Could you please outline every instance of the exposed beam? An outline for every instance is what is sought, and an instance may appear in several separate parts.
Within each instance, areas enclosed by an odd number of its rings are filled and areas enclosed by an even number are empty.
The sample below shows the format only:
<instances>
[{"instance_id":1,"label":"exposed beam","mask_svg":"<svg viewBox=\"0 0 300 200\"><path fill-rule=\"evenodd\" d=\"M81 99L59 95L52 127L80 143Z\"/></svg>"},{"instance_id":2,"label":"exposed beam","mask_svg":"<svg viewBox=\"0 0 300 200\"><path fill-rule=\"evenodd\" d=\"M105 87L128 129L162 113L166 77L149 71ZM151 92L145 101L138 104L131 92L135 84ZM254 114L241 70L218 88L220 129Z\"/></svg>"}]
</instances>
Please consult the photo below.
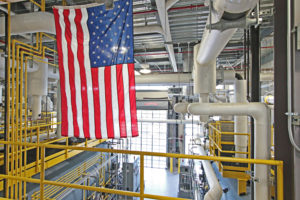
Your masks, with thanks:
<instances>
[{"instance_id":1,"label":"exposed beam","mask_svg":"<svg viewBox=\"0 0 300 200\"><path fill-rule=\"evenodd\" d=\"M167 0L166 5L166 10L168 10L180 0Z\"/></svg>"},{"instance_id":2,"label":"exposed beam","mask_svg":"<svg viewBox=\"0 0 300 200\"><path fill-rule=\"evenodd\" d=\"M167 9L166 6L166 1L164 0L155 0L159 16L160 21L163 29L165 33L165 42L169 44L166 44L166 48L169 54L169 58L173 68L174 72L177 72L177 67L175 55L174 50L174 48L172 44L170 44L172 42L172 38L171 35L169 22Z\"/></svg>"}]
</instances>

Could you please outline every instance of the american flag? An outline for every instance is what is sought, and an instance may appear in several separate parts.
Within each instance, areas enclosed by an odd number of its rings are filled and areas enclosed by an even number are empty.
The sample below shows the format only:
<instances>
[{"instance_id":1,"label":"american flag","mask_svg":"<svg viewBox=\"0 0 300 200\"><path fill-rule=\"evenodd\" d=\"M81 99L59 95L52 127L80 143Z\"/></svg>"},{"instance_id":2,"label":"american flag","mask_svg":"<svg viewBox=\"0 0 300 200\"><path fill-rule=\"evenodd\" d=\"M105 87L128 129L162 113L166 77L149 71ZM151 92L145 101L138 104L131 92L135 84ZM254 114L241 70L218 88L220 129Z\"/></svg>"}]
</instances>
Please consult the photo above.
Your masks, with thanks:
<instances>
[{"instance_id":1,"label":"american flag","mask_svg":"<svg viewBox=\"0 0 300 200\"><path fill-rule=\"evenodd\" d=\"M62 136L86 138L121 138L138 136L136 109L136 105L133 48L133 27L132 0L120 0L114 2L114 9L106 10L104 5L97 5L66 7L53 7L56 27L57 46L59 62L61 97L62 121Z\"/></svg>"}]
</instances>

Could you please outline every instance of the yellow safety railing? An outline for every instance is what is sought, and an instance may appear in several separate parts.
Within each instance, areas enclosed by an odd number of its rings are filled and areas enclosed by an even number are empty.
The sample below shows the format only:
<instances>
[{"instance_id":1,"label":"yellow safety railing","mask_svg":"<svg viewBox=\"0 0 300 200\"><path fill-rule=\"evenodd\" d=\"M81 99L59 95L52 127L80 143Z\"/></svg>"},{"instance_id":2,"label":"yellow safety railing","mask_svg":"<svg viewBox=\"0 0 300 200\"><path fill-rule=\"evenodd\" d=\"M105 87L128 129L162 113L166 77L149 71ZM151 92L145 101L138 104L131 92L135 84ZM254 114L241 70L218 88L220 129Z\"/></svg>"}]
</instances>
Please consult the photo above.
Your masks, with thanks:
<instances>
[{"instance_id":1,"label":"yellow safety railing","mask_svg":"<svg viewBox=\"0 0 300 200\"><path fill-rule=\"evenodd\" d=\"M233 126L234 122L230 121L217 121L219 122L211 123L209 125L209 146L210 154L214 156L220 156L224 154L228 154L234 156L235 154L239 154L246 155L246 158L251 158L251 137L250 133L242 133L228 132L222 131L222 124L230 124ZM230 136L234 137L235 135L239 135L247 137L248 145L247 151L245 152L230 150L224 150L223 146L226 145L234 145L234 141L225 141L223 137ZM250 165L249 163L247 167L244 167L226 166L222 165L222 162L218 162L219 168L219 170L223 169L234 170L245 171L250 170Z\"/></svg>"},{"instance_id":2,"label":"yellow safety railing","mask_svg":"<svg viewBox=\"0 0 300 200\"><path fill-rule=\"evenodd\" d=\"M93 191L111 194L114 194L127 196L138 197L142 200L145 198L155 199L170 200L182 200L183 198L168 197L164 196L148 194L144 194L144 184L140 184L140 192L134 192L119 190L89 186L82 185L72 184L56 181L45 180L45 170L47 167L45 164L45 149L49 148L67 150L87 151L96 152L101 152L123 154L131 154L140 156L140 182L143 183L144 181L144 157L149 156L168 157L173 158L186 159L209 160L223 162L232 162L243 163L256 164L273 165L277 167L276 179L277 189L277 200L283 200L283 162L275 160L249 159L242 158L220 157L216 157L196 155L191 155L168 153L149 152L124 150L108 149L98 148L82 147L59 145L35 143L28 143L5 141L0 141L0 144L4 144L8 145L15 146L31 147L40 148L40 153L41 161L39 164L41 171L40 175L40 179L30 178L23 176L16 176L1 174L0 177L1 178L12 181L12 180L20 182L19 186L23 187L22 186L24 182L28 182L40 184L40 199L44 200L45 190L45 185L50 185L63 187Z\"/></svg>"},{"instance_id":3,"label":"yellow safety railing","mask_svg":"<svg viewBox=\"0 0 300 200\"><path fill-rule=\"evenodd\" d=\"M87 172L90 169L98 163L101 165L103 162L105 158L103 154L99 155L97 155L93 157L79 166L64 175L58 179L57 180L57 181L67 183L73 183L80 180L82 177L88 175ZM47 185L45 188L44 193L44 198L47 199L59 199L59 197L69 188L66 188L58 186L51 185ZM37 200L41 198L40 195L40 191L36 191L31 197L33 200ZM99 186L104 186L103 184L99 184Z\"/></svg>"}]
</instances>

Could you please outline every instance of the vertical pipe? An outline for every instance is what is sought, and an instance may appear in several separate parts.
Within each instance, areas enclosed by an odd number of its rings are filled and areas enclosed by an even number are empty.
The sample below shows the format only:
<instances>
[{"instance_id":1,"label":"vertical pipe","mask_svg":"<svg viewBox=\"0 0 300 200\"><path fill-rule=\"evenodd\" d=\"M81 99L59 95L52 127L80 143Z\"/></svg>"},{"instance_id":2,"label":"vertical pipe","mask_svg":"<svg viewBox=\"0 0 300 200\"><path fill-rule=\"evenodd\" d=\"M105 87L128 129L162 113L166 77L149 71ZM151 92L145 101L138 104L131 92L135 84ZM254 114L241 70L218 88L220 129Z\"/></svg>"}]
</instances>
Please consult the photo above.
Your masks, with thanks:
<instances>
[{"instance_id":1,"label":"vertical pipe","mask_svg":"<svg viewBox=\"0 0 300 200\"><path fill-rule=\"evenodd\" d=\"M9 132L10 126L9 124L10 120L9 121L10 113L10 106L8 106L8 105L10 101L10 64L11 38L10 31L11 33L11 28L10 23L11 17L10 13L11 5L10 3L7 3L7 8L8 12L6 13L5 14L5 48L6 52L5 63L6 68L5 69L5 108L4 129L4 140L8 141L9 139L9 134L7 131ZM5 144L4 153L4 163L3 172L1 173L8 175L9 167L8 158L9 160L9 146ZM4 178L3 187L3 197L8 197L8 180Z\"/></svg>"},{"instance_id":2,"label":"vertical pipe","mask_svg":"<svg viewBox=\"0 0 300 200\"><path fill-rule=\"evenodd\" d=\"M36 95L32 96L32 120L37 120L39 116L41 113L41 96L39 95Z\"/></svg>"},{"instance_id":3,"label":"vertical pipe","mask_svg":"<svg viewBox=\"0 0 300 200\"><path fill-rule=\"evenodd\" d=\"M246 84L247 84L246 80L235 80L235 103L246 103L247 101L247 97ZM237 133L248 133L248 117L246 116L234 116L234 132ZM248 140L248 136L240 135L235 135L234 138L235 147L235 151L243 152L247 152ZM244 158L248 157L247 156L246 154L237 154L236 152L235 157Z\"/></svg>"}]
</instances>

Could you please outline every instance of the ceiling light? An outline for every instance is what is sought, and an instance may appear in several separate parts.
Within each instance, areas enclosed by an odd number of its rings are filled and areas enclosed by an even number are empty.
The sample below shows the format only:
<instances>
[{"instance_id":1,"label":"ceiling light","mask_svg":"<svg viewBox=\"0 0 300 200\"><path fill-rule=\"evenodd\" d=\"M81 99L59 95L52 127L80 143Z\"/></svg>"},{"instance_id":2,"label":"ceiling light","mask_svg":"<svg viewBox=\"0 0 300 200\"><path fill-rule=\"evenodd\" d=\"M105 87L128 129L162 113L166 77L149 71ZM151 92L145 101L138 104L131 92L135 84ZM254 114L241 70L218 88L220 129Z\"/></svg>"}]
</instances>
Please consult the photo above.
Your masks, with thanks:
<instances>
[{"instance_id":1,"label":"ceiling light","mask_svg":"<svg viewBox=\"0 0 300 200\"><path fill-rule=\"evenodd\" d=\"M151 70L146 68L142 68L140 71L140 73L144 74L148 74L151 73Z\"/></svg>"}]
</instances>

